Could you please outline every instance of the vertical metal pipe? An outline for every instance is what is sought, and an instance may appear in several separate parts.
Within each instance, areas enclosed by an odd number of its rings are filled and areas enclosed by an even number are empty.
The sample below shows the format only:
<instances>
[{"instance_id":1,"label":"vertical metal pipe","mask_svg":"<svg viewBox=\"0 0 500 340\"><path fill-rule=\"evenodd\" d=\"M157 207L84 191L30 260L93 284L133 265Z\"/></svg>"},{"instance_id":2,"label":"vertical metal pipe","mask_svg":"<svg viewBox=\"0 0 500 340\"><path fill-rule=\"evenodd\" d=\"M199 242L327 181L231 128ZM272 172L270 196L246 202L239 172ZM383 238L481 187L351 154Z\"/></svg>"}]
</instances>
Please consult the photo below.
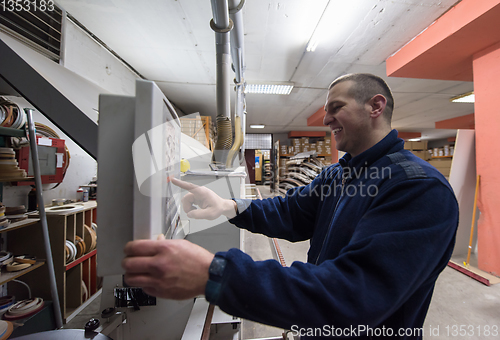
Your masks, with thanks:
<instances>
[{"instance_id":1,"label":"vertical metal pipe","mask_svg":"<svg viewBox=\"0 0 500 340\"><path fill-rule=\"evenodd\" d=\"M242 11L243 5L245 0L228 0L230 17L234 24L234 26L230 33L231 43L231 49L232 61L235 73L236 90L235 111L235 116L240 117L241 123L241 132L242 136L241 140L242 144L240 148L239 158L242 165L244 161L244 144L243 144L246 132L245 96L244 89L244 83L245 81L244 74L246 67L245 61L244 44L243 16Z\"/></svg>"},{"instance_id":2,"label":"vertical metal pipe","mask_svg":"<svg viewBox=\"0 0 500 340\"><path fill-rule=\"evenodd\" d=\"M225 165L229 150L232 146L233 134L231 125L230 94L230 74L231 70L230 41L230 31L232 27L232 22L229 17L229 13L227 0L211 0L213 16L211 27L215 31L216 41L216 104L217 114L216 118L218 139L214 149L212 162L216 164Z\"/></svg>"},{"instance_id":3,"label":"vertical metal pipe","mask_svg":"<svg viewBox=\"0 0 500 340\"><path fill-rule=\"evenodd\" d=\"M244 80L244 72L246 67L244 57L244 41L243 20L243 16L241 8L238 8L244 0L228 0L229 8L229 16L233 22L234 26L230 33L231 43L231 48L232 62L234 66L235 76L236 82L239 83Z\"/></svg>"},{"instance_id":4,"label":"vertical metal pipe","mask_svg":"<svg viewBox=\"0 0 500 340\"><path fill-rule=\"evenodd\" d=\"M217 110L217 116L230 117L230 77L231 66L230 43L230 32L216 32L216 57L217 61L216 76L216 88ZM227 0L212 0L213 23L216 29L221 30L227 29L230 25L228 5Z\"/></svg>"},{"instance_id":5,"label":"vertical metal pipe","mask_svg":"<svg viewBox=\"0 0 500 340\"><path fill-rule=\"evenodd\" d=\"M30 147L35 180L40 220L42 227L43 236L47 261L46 263L48 267L51 293L56 324L56 328L62 328L63 325L58 293L57 286L55 279L55 275L51 249L45 210L44 207L42 191L41 174L38 159L38 151L36 142L35 129L32 114L33 109L24 109L27 115L29 136L30 140Z\"/></svg>"}]
</instances>

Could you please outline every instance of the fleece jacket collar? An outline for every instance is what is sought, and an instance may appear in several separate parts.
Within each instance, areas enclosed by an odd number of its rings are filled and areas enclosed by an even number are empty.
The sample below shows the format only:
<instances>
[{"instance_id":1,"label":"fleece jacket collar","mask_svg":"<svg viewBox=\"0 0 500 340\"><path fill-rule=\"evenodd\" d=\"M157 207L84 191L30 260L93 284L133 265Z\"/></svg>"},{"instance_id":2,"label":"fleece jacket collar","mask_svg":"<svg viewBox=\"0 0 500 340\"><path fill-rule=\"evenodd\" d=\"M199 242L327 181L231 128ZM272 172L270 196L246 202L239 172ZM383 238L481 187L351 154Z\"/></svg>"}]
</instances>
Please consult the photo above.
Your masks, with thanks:
<instances>
[{"instance_id":1,"label":"fleece jacket collar","mask_svg":"<svg viewBox=\"0 0 500 340\"><path fill-rule=\"evenodd\" d=\"M374 162L378 160L384 155L396 152L402 150L404 147L404 141L398 137L398 132L395 128L384 137L384 138L372 147L353 158L348 152L338 161L344 170L345 174L357 173L360 174L363 168L369 168ZM346 171L346 168L350 168L355 171Z\"/></svg>"}]
</instances>

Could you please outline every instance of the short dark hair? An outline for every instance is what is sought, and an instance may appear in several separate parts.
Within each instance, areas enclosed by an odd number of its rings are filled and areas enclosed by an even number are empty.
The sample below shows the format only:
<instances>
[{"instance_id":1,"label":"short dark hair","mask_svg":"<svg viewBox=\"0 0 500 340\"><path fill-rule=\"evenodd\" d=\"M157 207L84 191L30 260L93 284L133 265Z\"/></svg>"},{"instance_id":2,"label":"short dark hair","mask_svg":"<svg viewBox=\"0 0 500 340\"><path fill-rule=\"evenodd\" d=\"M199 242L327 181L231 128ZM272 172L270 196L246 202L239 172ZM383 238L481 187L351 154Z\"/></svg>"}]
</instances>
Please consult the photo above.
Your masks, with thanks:
<instances>
[{"instance_id":1,"label":"short dark hair","mask_svg":"<svg viewBox=\"0 0 500 340\"><path fill-rule=\"evenodd\" d=\"M352 80L353 84L349 90L348 94L352 96L359 104L364 104L377 94L383 95L387 101L386 107L383 113L384 117L390 122L392 118L392 114L394 107L394 99L391 90L385 81L381 78L372 74L364 73L359 73L355 74L348 74L340 77L333 81L328 88L329 90L339 83Z\"/></svg>"}]
</instances>

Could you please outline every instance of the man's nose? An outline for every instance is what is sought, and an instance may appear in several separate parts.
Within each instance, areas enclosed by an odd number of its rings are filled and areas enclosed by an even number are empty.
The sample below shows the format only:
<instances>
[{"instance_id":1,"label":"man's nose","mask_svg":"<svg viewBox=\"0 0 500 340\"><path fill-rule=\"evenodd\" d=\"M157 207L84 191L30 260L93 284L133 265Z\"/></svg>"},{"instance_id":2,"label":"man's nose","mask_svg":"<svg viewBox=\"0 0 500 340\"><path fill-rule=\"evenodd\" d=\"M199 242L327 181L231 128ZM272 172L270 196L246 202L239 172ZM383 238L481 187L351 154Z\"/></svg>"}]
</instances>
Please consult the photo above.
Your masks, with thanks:
<instances>
[{"instance_id":1,"label":"man's nose","mask_svg":"<svg viewBox=\"0 0 500 340\"><path fill-rule=\"evenodd\" d=\"M326 127L327 126L333 121L333 117L329 115L327 114L329 113L325 113L324 120L323 118L323 123Z\"/></svg>"}]
</instances>

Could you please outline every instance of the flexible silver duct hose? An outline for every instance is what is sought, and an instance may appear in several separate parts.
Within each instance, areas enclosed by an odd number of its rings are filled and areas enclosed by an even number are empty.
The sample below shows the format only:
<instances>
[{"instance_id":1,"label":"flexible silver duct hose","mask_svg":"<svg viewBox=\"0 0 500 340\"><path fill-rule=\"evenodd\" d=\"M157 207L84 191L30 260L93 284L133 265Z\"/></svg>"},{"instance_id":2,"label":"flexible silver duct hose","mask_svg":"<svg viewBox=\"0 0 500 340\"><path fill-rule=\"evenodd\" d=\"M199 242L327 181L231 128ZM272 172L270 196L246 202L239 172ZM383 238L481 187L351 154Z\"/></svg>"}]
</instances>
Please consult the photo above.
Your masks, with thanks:
<instances>
[{"instance_id":1,"label":"flexible silver duct hose","mask_svg":"<svg viewBox=\"0 0 500 340\"><path fill-rule=\"evenodd\" d=\"M233 140L232 133L231 120L227 117L217 117L217 123L218 137L215 149L220 149L227 150L231 148Z\"/></svg>"},{"instance_id":2,"label":"flexible silver duct hose","mask_svg":"<svg viewBox=\"0 0 500 340\"><path fill-rule=\"evenodd\" d=\"M217 141L214 148L213 157L213 162L218 163L225 164L226 162L228 153L232 146L233 142L233 137L231 121L229 117L217 116L216 120L217 130Z\"/></svg>"}]
</instances>

